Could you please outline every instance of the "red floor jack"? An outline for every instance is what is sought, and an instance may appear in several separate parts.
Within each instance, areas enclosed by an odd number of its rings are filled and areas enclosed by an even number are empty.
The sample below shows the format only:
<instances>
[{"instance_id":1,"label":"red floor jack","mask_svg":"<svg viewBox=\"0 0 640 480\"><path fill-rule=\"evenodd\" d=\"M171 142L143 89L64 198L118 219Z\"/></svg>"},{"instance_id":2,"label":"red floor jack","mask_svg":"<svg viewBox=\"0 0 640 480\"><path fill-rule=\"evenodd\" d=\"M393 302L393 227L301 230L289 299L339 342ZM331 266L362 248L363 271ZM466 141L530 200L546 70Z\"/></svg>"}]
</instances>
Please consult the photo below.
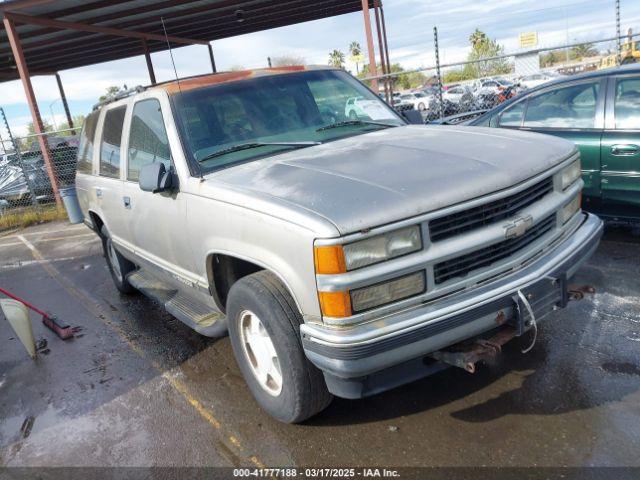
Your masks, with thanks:
<instances>
[{"instance_id":1,"label":"red floor jack","mask_svg":"<svg viewBox=\"0 0 640 480\"><path fill-rule=\"evenodd\" d=\"M62 339L65 340L74 337L74 332L72 327L63 323L56 317L43 311L26 301L0 287L0 293L1 293L23 304L29 309L41 315L43 324L55 333Z\"/></svg>"}]
</instances>

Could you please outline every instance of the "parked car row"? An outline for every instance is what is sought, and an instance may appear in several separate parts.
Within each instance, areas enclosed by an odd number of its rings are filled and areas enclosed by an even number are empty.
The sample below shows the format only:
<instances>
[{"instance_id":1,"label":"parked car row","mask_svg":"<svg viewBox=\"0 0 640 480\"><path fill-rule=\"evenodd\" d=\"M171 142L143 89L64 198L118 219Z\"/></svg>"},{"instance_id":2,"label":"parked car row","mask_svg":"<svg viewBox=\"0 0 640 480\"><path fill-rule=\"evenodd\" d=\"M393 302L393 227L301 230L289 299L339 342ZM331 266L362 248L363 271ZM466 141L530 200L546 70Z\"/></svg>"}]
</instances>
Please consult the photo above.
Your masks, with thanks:
<instances>
[{"instance_id":1,"label":"parked car row","mask_svg":"<svg viewBox=\"0 0 640 480\"><path fill-rule=\"evenodd\" d=\"M21 152L19 157L15 152L5 155L0 163L0 198L11 204L23 204L30 203L35 195L36 201L51 201L53 197L52 187L41 151L38 144L34 142L27 151ZM53 163L53 167L60 186L65 186L74 184L77 152L78 141L77 137L52 137L48 137L48 143Z\"/></svg>"}]
</instances>

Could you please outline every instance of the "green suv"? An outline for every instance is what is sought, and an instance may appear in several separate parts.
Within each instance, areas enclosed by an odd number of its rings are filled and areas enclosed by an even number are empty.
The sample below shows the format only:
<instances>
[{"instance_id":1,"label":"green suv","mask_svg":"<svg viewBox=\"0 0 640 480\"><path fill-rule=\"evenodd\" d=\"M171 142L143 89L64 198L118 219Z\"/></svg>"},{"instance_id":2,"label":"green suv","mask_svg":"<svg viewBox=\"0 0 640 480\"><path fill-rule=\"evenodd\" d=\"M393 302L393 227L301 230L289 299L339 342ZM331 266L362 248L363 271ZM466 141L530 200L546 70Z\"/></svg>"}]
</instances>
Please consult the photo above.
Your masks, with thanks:
<instances>
[{"instance_id":1,"label":"green suv","mask_svg":"<svg viewBox=\"0 0 640 480\"><path fill-rule=\"evenodd\" d=\"M540 85L497 107L470 122L471 125L511 128L555 135L574 142L581 152L583 178L585 183L583 194L583 207L605 218L640 221L640 65L629 65L564 78ZM519 152L513 152L516 159Z\"/></svg>"}]
</instances>

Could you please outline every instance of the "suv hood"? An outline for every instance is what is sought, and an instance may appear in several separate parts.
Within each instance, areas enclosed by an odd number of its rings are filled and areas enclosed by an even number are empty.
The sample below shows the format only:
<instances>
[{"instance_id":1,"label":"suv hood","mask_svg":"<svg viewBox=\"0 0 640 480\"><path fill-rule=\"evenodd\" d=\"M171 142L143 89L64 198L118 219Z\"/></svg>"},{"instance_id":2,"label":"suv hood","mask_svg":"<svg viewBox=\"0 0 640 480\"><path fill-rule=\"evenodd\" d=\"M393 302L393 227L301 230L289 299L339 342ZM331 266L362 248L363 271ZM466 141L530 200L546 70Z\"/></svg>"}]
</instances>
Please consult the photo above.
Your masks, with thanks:
<instances>
[{"instance_id":1,"label":"suv hood","mask_svg":"<svg viewBox=\"0 0 640 480\"><path fill-rule=\"evenodd\" d=\"M207 179L249 195L299 208L311 215L318 215L333 223L342 235L419 215L507 188L548 170L575 152L573 143L554 137L524 132L473 127L431 126L403 126L356 136L263 159L210 174Z\"/></svg>"}]
</instances>

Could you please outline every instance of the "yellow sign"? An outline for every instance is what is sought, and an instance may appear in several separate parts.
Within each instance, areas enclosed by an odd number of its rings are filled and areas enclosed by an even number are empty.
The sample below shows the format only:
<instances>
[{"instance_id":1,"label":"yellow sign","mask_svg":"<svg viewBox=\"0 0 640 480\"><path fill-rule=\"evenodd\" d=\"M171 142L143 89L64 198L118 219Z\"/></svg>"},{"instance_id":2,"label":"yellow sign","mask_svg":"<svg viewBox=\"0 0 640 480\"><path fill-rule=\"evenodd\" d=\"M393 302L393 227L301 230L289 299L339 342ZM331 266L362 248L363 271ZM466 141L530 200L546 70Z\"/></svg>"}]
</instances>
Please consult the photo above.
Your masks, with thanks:
<instances>
[{"instance_id":1,"label":"yellow sign","mask_svg":"<svg viewBox=\"0 0 640 480\"><path fill-rule=\"evenodd\" d=\"M519 38L520 48L529 48L537 46L538 42L538 37L537 32L524 32L519 34Z\"/></svg>"}]
</instances>

